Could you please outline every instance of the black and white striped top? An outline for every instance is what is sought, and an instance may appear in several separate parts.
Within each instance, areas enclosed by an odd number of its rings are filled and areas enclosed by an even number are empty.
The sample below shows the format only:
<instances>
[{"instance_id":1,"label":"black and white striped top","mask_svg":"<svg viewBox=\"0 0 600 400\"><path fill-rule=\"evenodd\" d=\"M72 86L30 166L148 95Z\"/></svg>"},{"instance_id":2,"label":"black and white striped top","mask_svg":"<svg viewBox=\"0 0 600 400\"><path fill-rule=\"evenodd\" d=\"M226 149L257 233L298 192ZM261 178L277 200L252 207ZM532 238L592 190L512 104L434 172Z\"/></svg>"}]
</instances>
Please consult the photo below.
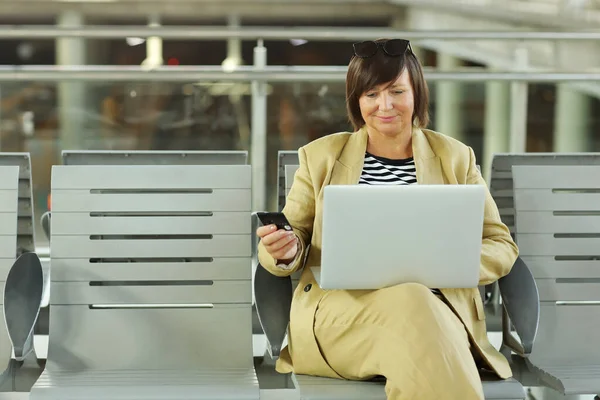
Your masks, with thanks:
<instances>
[{"instance_id":1,"label":"black and white striped top","mask_svg":"<svg viewBox=\"0 0 600 400\"><path fill-rule=\"evenodd\" d=\"M373 155L367 152L365 155L363 170L359 182L362 185L406 185L417 183L415 162L413 158L393 160Z\"/></svg>"}]
</instances>

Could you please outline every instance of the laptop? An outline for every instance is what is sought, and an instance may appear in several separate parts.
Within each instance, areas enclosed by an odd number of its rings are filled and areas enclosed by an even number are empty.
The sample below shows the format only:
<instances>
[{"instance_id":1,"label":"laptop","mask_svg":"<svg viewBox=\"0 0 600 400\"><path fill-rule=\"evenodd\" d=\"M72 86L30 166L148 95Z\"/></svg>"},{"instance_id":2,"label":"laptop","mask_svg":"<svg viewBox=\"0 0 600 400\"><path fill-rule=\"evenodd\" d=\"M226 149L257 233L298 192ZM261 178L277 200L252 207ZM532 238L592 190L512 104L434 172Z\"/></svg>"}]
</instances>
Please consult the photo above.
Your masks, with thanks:
<instances>
[{"instance_id":1,"label":"laptop","mask_svg":"<svg viewBox=\"0 0 600 400\"><path fill-rule=\"evenodd\" d=\"M407 282L416 282L431 288L474 288L478 286L481 254L485 194L485 187L481 185L405 185L383 186L351 185L329 185L324 190L323 231L321 266L311 268L317 282L322 289L377 289Z\"/></svg>"}]
</instances>

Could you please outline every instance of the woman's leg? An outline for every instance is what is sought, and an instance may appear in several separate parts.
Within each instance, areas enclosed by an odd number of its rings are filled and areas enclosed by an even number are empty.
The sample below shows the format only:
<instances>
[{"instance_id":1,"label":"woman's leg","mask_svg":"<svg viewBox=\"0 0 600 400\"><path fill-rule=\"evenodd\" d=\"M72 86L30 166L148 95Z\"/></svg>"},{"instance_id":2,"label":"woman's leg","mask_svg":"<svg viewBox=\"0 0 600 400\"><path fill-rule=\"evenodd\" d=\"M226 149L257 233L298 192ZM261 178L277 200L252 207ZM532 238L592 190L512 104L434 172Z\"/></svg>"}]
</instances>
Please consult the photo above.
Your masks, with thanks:
<instances>
[{"instance_id":1,"label":"woman's leg","mask_svg":"<svg viewBox=\"0 0 600 400\"><path fill-rule=\"evenodd\" d=\"M424 286L417 284L404 284L374 291L329 291L322 300L316 313L314 331L324 358L337 373L348 379L367 379L379 375L387 377L386 391L388 399L398 400L421 399L483 399L483 391L480 377L471 352L467 332L458 318L445 303Z\"/></svg>"}]
</instances>

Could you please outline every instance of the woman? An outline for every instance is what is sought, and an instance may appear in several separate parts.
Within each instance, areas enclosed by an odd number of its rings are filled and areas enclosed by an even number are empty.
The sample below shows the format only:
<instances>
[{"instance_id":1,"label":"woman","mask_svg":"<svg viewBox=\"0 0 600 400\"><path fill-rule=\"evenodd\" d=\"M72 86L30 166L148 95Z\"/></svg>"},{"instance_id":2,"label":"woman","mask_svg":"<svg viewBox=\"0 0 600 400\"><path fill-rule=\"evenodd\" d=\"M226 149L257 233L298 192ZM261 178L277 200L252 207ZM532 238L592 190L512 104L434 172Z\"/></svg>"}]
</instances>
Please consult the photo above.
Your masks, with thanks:
<instances>
[{"instance_id":1,"label":"woman","mask_svg":"<svg viewBox=\"0 0 600 400\"><path fill-rule=\"evenodd\" d=\"M507 361L487 340L482 300L477 288L431 290L416 283L402 284L378 290L324 291L316 283L310 267L320 265L322 231L323 187L332 184L485 184L478 170L472 149L451 138L423 128L428 124L428 92L420 64L405 40L395 39L356 43L347 74L346 91L348 113L356 132L330 135L319 139L299 149L300 166L283 210L294 229L291 233L268 226L259 228L259 259L263 267L278 277L289 275L306 264L292 302L287 349L283 351L277 365L277 371L356 380L369 379L380 375L387 378L386 391L388 399L483 399L479 368L491 369L501 378L511 377L511 371ZM496 205L488 192L485 205L480 276L480 285L490 284L508 273L519 254L507 228L501 221Z\"/></svg>"}]
</instances>

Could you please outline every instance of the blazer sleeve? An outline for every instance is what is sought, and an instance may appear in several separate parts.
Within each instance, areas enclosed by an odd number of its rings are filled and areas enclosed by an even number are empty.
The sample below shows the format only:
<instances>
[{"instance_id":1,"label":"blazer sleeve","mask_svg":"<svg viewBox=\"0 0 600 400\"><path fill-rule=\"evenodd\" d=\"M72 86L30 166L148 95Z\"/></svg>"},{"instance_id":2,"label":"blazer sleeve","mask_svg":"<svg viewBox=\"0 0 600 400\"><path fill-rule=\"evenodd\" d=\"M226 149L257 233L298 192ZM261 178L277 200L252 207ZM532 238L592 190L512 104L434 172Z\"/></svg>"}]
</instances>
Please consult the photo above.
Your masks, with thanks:
<instances>
[{"instance_id":1,"label":"blazer sleeve","mask_svg":"<svg viewBox=\"0 0 600 400\"><path fill-rule=\"evenodd\" d=\"M480 173L476 165L476 160L473 150L469 146L469 165L467 181L468 184L480 184L486 186L486 197L484 211L484 222L482 240L481 263L479 285L484 285L491 284L509 273L519 254L518 247L511 237L509 229L501 220L497 206L490 193L485 182Z\"/></svg>"},{"instance_id":2,"label":"blazer sleeve","mask_svg":"<svg viewBox=\"0 0 600 400\"><path fill-rule=\"evenodd\" d=\"M291 225L299 241L299 246L298 253L293 262L285 269L277 266L277 261L266 250L260 241L258 247L258 260L262 266L274 275L279 276L288 276L303 267L308 245L311 241L315 212L315 192L307 161L306 153L304 148L300 148L298 152L299 158L299 168L296 172L292 186L286 200L286 204L283 211Z\"/></svg>"}]
</instances>

